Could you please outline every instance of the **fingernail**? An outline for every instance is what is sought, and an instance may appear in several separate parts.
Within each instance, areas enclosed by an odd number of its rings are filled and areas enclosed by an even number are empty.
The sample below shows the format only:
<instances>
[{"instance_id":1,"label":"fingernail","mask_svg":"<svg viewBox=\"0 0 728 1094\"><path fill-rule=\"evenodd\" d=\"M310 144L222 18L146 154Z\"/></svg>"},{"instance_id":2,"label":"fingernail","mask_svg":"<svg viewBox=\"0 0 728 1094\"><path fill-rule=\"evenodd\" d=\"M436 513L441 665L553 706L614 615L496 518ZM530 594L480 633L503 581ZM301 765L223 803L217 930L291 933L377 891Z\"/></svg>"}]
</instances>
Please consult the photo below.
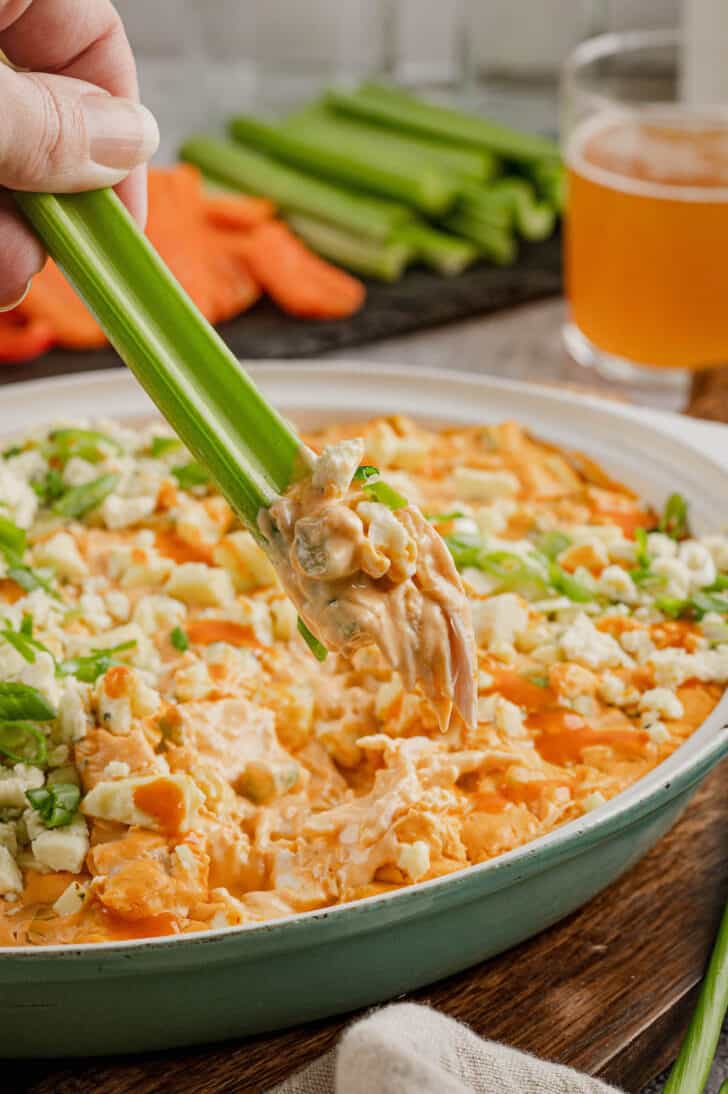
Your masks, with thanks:
<instances>
[{"instance_id":1,"label":"fingernail","mask_svg":"<svg viewBox=\"0 0 728 1094\"><path fill-rule=\"evenodd\" d=\"M8 312L19 306L25 299L31 287L32 279L29 279L22 293L14 302L3 305L0 304L0 313Z\"/></svg>"},{"instance_id":2,"label":"fingernail","mask_svg":"<svg viewBox=\"0 0 728 1094\"><path fill-rule=\"evenodd\" d=\"M159 141L159 131L153 115L139 103L109 95L94 94L83 96L82 105L88 141L89 158L98 165L116 169L130 169L148 160L156 151Z\"/></svg>"}]
</instances>

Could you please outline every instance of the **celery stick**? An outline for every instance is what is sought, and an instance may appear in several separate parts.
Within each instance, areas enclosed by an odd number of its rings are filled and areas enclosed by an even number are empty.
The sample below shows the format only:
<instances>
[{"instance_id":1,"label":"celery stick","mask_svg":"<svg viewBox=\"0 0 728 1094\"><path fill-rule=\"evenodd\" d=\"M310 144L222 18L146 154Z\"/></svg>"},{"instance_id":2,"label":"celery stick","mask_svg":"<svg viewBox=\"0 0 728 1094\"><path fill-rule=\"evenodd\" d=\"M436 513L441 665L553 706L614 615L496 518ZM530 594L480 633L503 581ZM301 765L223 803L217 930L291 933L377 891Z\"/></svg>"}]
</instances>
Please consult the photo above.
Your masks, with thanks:
<instances>
[{"instance_id":1,"label":"celery stick","mask_svg":"<svg viewBox=\"0 0 728 1094\"><path fill-rule=\"evenodd\" d=\"M221 490L255 536L259 538L258 513L291 483L306 453L301 441L267 402L224 343L194 305L111 189L72 194L16 193L14 199L45 244L49 252L94 315L114 347L193 454L211 472Z\"/></svg>"},{"instance_id":2,"label":"celery stick","mask_svg":"<svg viewBox=\"0 0 728 1094\"><path fill-rule=\"evenodd\" d=\"M511 202L516 230L525 238L532 241L543 240L553 233L555 222L555 213L549 204L537 201L533 188L525 179L509 177L493 183L491 189L496 194Z\"/></svg>"},{"instance_id":3,"label":"celery stick","mask_svg":"<svg viewBox=\"0 0 728 1094\"><path fill-rule=\"evenodd\" d=\"M197 166L212 180L235 189L271 198L284 212L299 212L319 217L350 231L374 239L387 240L394 228L410 219L412 214L405 206L358 194L317 179L236 144L201 136L188 139L180 148L180 158Z\"/></svg>"},{"instance_id":4,"label":"celery stick","mask_svg":"<svg viewBox=\"0 0 728 1094\"><path fill-rule=\"evenodd\" d=\"M474 186L465 188L456 207L456 211L465 213L469 216L485 222L495 228L499 228L509 231L515 230L515 212L513 199L510 193L497 190L490 186Z\"/></svg>"},{"instance_id":5,"label":"celery stick","mask_svg":"<svg viewBox=\"0 0 728 1094\"><path fill-rule=\"evenodd\" d=\"M475 262L479 256L478 248L474 243L443 232L425 224L415 222L397 228L393 234L393 239L414 247L417 258L437 272L446 276L458 275Z\"/></svg>"},{"instance_id":6,"label":"celery stick","mask_svg":"<svg viewBox=\"0 0 728 1094\"><path fill-rule=\"evenodd\" d=\"M445 144L440 141L399 133L336 113L324 104L317 103L287 117L282 126L289 133L305 135L340 143L342 147L355 143L365 154L376 157L389 156L410 157L415 163L430 162L456 176L476 182L486 182L496 177L500 167L497 157L486 150L459 147Z\"/></svg>"},{"instance_id":7,"label":"celery stick","mask_svg":"<svg viewBox=\"0 0 728 1094\"><path fill-rule=\"evenodd\" d=\"M527 170L534 183L541 198L549 204L557 214L562 213L565 205L566 192L566 178L564 165L560 161L548 160L538 160L528 165Z\"/></svg>"},{"instance_id":8,"label":"celery stick","mask_svg":"<svg viewBox=\"0 0 728 1094\"><path fill-rule=\"evenodd\" d=\"M553 142L539 135L520 132L502 124L474 115L428 103L397 89L384 88L379 85L366 83L351 98L357 100L358 115L378 124L437 137L449 143L488 149L495 154L517 162L528 162L558 158L558 148ZM342 109L353 111L351 101L346 102L338 91L328 99Z\"/></svg>"},{"instance_id":9,"label":"celery stick","mask_svg":"<svg viewBox=\"0 0 728 1094\"><path fill-rule=\"evenodd\" d=\"M677 1058L664 1089L664 1094L697 1094L703 1090L708 1080L724 1020L728 1011L728 905L724 912L706 974L701 987L697 1003Z\"/></svg>"},{"instance_id":10,"label":"celery stick","mask_svg":"<svg viewBox=\"0 0 728 1094\"><path fill-rule=\"evenodd\" d=\"M273 126L240 115L231 121L229 128L231 134L236 140L268 153L277 158L316 174L406 203L432 215L442 212L452 205L457 195L459 184L458 177L430 163L413 163L408 157L396 157L389 151L386 156L379 156L357 146L355 142L331 141L302 133L293 134L280 127Z\"/></svg>"},{"instance_id":11,"label":"celery stick","mask_svg":"<svg viewBox=\"0 0 728 1094\"><path fill-rule=\"evenodd\" d=\"M389 282L398 280L414 253L414 248L404 240L381 241L354 235L350 232L316 218L298 213L288 215L286 219L293 231L315 251L324 257L361 275Z\"/></svg>"},{"instance_id":12,"label":"celery stick","mask_svg":"<svg viewBox=\"0 0 728 1094\"><path fill-rule=\"evenodd\" d=\"M470 215L463 211L455 211L442 220L443 226L454 233L474 242L478 247L480 253L498 265L510 265L515 261L517 250L515 238L508 229L490 224Z\"/></svg>"},{"instance_id":13,"label":"celery stick","mask_svg":"<svg viewBox=\"0 0 728 1094\"><path fill-rule=\"evenodd\" d=\"M554 210L547 202L537 201L532 185L524 178L511 176L496 181L486 187L468 187L462 196L458 209L478 219L513 228L527 240L538 241L547 238L554 231L556 216Z\"/></svg>"}]
</instances>

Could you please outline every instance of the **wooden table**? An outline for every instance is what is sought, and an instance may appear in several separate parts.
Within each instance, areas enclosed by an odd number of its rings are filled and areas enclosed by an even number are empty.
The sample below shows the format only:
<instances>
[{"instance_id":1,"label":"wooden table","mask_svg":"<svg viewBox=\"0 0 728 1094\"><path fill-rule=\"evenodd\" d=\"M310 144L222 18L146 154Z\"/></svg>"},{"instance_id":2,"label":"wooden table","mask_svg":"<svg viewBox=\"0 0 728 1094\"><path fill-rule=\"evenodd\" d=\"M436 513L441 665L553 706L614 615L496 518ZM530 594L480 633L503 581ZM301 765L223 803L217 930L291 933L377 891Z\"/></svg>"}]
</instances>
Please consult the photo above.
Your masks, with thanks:
<instances>
[{"instance_id":1,"label":"wooden table","mask_svg":"<svg viewBox=\"0 0 728 1094\"><path fill-rule=\"evenodd\" d=\"M728 891L728 799L723 768L709 778L680 822L639 865L575 915L508 953L411 996L470 1024L475 1031L595 1074L636 1093L673 1058L689 1014ZM47 1094L143 1094L170 1089L176 1092L262 1091L332 1046L350 1015L283 1032L202 1049L185 1049L128 1059L5 1064L0 1075L0 1090ZM556 383L584 383L583 373L562 354L558 332L561 304L548 302L483 320L395 340L349 355L363 359L459 368ZM26 370L0 373L0 381L25 378ZM589 378L590 385L609 394L609 385Z\"/></svg>"}]
</instances>

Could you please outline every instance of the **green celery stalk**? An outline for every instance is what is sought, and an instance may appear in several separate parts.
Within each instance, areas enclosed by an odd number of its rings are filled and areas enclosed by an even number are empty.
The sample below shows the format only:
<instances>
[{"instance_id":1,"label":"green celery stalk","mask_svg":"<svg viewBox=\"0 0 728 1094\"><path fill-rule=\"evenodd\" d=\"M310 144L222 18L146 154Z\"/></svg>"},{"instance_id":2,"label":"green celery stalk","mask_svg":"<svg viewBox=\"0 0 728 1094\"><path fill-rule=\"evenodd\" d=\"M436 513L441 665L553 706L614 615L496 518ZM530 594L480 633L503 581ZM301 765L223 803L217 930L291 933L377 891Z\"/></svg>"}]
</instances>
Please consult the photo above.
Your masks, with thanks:
<instances>
[{"instance_id":1,"label":"green celery stalk","mask_svg":"<svg viewBox=\"0 0 728 1094\"><path fill-rule=\"evenodd\" d=\"M487 186L468 186L463 195L458 207L470 216L495 224L508 225L526 239L532 241L543 240L552 234L555 227L556 217L554 210L547 202L537 200L532 184L523 178L510 176L495 181Z\"/></svg>"},{"instance_id":2,"label":"green celery stalk","mask_svg":"<svg viewBox=\"0 0 728 1094\"><path fill-rule=\"evenodd\" d=\"M297 135L301 133L347 146L355 146L369 156L409 158L415 163L429 162L458 177L476 182L490 181L498 174L500 165L496 156L486 150L459 147L431 139L400 133L337 113L332 109L327 109L326 103L318 103L288 116L281 126L287 132ZM335 103L336 93L331 93Z\"/></svg>"},{"instance_id":3,"label":"green celery stalk","mask_svg":"<svg viewBox=\"0 0 728 1094\"><path fill-rule=\"evenodd\" d=\"M309 135L302 131L294 134L281 127L267 124L245 116L238 116L229 123L229 132L234 139L309 172L395 200L403 202L429 214L438 214L451 206L457 197L460 181L456 176L429 162L414 163L408 156L395 156L390 150L379 156L356 140L330 139L326 136Z\"/></svg>"},{"instance_id":4,"label":"green celery stalk","mask_svg":"<svg viewBox=\"0 0 728 1094\"><path fill-rule=\"evenodd\" d=\"M438 230L426 224L413 222L396 229L392 238L414 248L416 256L425 264L444 276L454 276L461 273L478 259L479 255L478 247L472 242Z\"/></svg>"},{"instance_id":5,"label":"green celery stalk","mask_svg":"<svg viewBox=\"0 0 728 1094\"><path fill-rule=\"evenodd\" d=\"M515 231L515 210L512 195L507 191L497 190L493 185L487 186L467 186L463 191L455 211L465 213L469 217L476 219L497 228L503 229L511 232Z\"/></svg>"},{"instance_id":6,"label":"green celery stalk","mask_svg":"<svg viewBox=\"0 0 728 1094\"><path fill-rule=\"evenodd\" d=\"M287 215L286 219L293 231L320 255L361 275L388 282L396 281L401 277L407 264L413 258L414 248L404 240L378 241L355 235L325 221L299 213Z\"/></svg>"},{"instance_id":7,"label":"green celery stalk","mask_svg":"<svg viewBox=\"0 0 728 1094\"><path fill-rule=\"evenodd\" d=\"M558 215L564 211L566 196L566 173L562 161L550 160L537 160L527 165L527 171L535 185L540 197L550 205Z\"/></svg>"},{"instance_id":8,"label":"green celery stalk","mask_svg":"<svg viewBox=\"0 0 728 1094\"><path fill-rule=\"evenodd\" d=\"M524 133L502 124L468 113L425 102L406 92L366 82L354 95L358 103L358 115L374 123L438 138L452 144L486 149L508 160L527 163L539 160L558 159L559 152L555 143L539 135ZM333 93L332 104L336 101L340 110L345 104L339 93Z\"/></svg>"},{"instance_id":9,"label":"green celery stalk","mask_svg":"<svg viewBox=\"0 0 728 1094\"><path fill-rule=\"evenodd\" d=\"M442 225L450 231L471 241L477 245L481 254L497 265L510 265L515 261L517 254L517 245L512 232L507 228L491 224L470 215L464 211L455 211L442 220Z\"/></svg>"},{"instance_id":10,"label":"green celery stalk","mask_svg":"<svg viewBox=\"0 0 728 1094\"><path fill-rule=\"evenodd\" d=\"M112 191L102 190L76 194L15 193L15 200L71 283L99 321L113 345L194 456L208 467L226 497L256 537L258 512L289 486L306 452L298 438L263 397L221 339L197 309Z\"/></svg>"},{"instance_id":11,"label":"green celery stalk","mask_svg":"<svg viewBox=\"0 0 728 1094\"><path fill-rule=\"evenodd\" d=\"M234 143L198 135L185 141L180 150L180 158L195 165L212 181L236 190L269 197L285 212L303 213L326 220L346 230L374 239L386 240L394 228L410 219L412 214L404 205L354 193L344 188L323 181Z\"/></svg>"},{"instance_id":12,"label":"green celery stalk","mask_svg":"<svg viewBox=\"0 0 728 1094\"><path fill-rule=\"evenodd\" d=\"M728 905L725 910L709 965L700 992L697 1004L677 1058L664 1089L664 1094L699 1094L706 1084L728 1007Z\"/></svg>"},{"instance_id":13,"label":"green celery stalk","mask_svg":"<svg viewBox=\"0 0 728 1094\"><path fill-rule=\"evenodd\" d=\"M555 226L555 212L549 204L537 200L532 186L524 179L509 177L493 182L491 189L511 204L516 229L525 239L533 241L543 240L552 234Z\"/></svg>"}]
</instances>

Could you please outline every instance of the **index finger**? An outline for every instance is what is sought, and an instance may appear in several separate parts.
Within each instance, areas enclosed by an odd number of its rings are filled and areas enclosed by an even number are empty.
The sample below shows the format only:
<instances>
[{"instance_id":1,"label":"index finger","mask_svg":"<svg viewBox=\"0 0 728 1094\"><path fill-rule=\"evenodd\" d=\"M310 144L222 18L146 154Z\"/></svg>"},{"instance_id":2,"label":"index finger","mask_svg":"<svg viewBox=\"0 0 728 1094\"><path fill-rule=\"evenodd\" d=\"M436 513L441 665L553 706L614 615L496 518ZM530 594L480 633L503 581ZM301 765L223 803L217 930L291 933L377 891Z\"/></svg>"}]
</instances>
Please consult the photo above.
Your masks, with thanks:
<instances>
[{"instance_id":1,"label":"index finger","mask_svg":"<svg viewBox=\"0 0 728 1094\"><path fill-rule=\"evenodd\" d=\"M135 61L120 17L110 0L0 0L0 47L12 62L19 67L73 77L93 83L113 95L138 100L138 85ZM144 168L138 168L116 188L119 194L139 221L144 224L146 213L146 180Z\"/></svg>"}]
</instances>

